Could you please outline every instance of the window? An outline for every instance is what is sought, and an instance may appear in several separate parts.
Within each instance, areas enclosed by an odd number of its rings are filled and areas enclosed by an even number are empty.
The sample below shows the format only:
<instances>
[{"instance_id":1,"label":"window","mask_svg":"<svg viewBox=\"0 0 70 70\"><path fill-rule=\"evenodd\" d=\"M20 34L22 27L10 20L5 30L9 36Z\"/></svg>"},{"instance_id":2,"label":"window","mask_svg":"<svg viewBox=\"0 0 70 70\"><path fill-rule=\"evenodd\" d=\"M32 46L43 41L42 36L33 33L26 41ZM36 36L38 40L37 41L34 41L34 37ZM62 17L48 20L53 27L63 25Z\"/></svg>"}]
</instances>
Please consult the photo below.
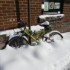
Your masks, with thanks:
<instances>
[{"instance_id":1,"label":"window","mask_svg":"<svg viewBox=\"0 0 70 70\"><path fill-rule=\"evenodd\" d=\"M42 12L43 14L50 13L62 13L63 7L63 0L43 0L41 7L42 7Z\"/></svg>"}]
</instances>

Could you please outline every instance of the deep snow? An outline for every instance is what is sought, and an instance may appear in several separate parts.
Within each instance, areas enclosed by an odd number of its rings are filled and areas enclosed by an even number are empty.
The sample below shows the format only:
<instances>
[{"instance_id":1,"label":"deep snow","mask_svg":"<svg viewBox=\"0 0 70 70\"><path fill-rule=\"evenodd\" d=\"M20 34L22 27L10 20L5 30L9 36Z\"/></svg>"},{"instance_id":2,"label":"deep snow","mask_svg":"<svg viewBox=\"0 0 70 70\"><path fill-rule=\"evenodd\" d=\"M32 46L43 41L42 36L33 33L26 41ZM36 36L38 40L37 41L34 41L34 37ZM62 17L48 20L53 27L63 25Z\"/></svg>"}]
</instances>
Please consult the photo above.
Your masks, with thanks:
<instances>
[{"instance_id":1,"label":"deep snow","mask_svg":"<svg viewBox=\"0 0 70 70\"><path fill-rule=\"evenodd\" d=\"M66 32L68 33L63 33L64 39L62 40L58 39L58 36L54 37L54 42L48 43L44 41L40 40L40 44L39 45L31 46L29 44L27 48L25 48L25 46L23 46L19 48L13 48L8 45L7 45L6 49L2 50L0 50L0 70L69 70L66 68L70 67L70 63L69 65L70 61L70 32Z\"/></svg>"}]
</instances>

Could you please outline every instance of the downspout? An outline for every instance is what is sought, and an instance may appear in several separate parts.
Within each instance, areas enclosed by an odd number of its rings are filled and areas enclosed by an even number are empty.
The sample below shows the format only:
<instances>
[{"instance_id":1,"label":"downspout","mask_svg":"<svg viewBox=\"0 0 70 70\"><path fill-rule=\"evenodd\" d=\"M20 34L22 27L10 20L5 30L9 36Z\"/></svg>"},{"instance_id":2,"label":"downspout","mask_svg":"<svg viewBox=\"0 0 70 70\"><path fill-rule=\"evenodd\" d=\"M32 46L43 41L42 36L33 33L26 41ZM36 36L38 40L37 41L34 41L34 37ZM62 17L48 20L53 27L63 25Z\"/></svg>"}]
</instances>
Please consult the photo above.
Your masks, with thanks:
<instances>
[{"instance_id":1,"label":"downspout","mask_svg":"<svg viewBox=\"0 0 70 70\"><path fill-rule=\"evenodd\" d=\"M31 35L31 25L30 22L31 24L30 20L31 16L30 5L30 0L28 0L28 22L29 32ZM29 44L31 44L31 37L29 35Z\"/></svg>"},{"instance_id":2,"label":"downspout","mask_svg":"<svg viewBox=\"0 0 70 70\"><path fill-rule=\"evenodd\" d=\"M20 13L19 4L19 0L15 0L16 10L17 20L18 24L17 24L19 28L20 22Z\"/></svg>"},{"instance_id":3,"label":"downspout","mask_svg":"<svg viewBox=\"0 0 70 70\"><path fill-rule=\"evenodd\" d=\"M61 0L60 9L61 9L61 13L63 13L63 12L64 0Z\"/></svg>"},{"instance_id":4,"label":"downspout","mask_svg":"<svg viewBox=\"0 0 70 70\"><path fill-rule=\"evenodd\" d=\"M19 0L15 0L16 8L16 13L17 17L18 27L20 27L21 20L20 19L20 13L19 4ZM31 35L31 31L30 18L30 0L28 0L28 22L29 32ZM29 35L29 44L31 44L31 37Z\"/></svg>"}]
</instances>

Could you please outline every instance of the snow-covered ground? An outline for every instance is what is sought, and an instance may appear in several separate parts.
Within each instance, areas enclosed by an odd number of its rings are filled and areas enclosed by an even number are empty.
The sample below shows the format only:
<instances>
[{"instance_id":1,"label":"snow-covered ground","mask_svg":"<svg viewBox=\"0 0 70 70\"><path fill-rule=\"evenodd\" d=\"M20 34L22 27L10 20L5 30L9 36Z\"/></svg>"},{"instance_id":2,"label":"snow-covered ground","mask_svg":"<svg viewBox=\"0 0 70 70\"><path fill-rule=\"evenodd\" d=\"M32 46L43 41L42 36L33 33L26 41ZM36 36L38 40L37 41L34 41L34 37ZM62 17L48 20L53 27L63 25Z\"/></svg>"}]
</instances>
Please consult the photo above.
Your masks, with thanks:
<instances>
[{"instance_id":1,"label":"snow-covered ground","mask_svg":"<svg viewBox=\"0 0 70 70\"><path fill-rule=\"evenodd\" d=\"M6 49L2 50L0 50L0 70L70 70L70 69L68 69L70 66L70 32L66 32L68 33L63 33L64 38L62 39L64 40L61 40L56 37L54 38L54 42L48 43L44 41L40 40L40 44L39 45L31 46L29 44L27 48L26 48L23 46L19 48L13 48L8 45L7 45Z\"/></svg>"}]
</instances>

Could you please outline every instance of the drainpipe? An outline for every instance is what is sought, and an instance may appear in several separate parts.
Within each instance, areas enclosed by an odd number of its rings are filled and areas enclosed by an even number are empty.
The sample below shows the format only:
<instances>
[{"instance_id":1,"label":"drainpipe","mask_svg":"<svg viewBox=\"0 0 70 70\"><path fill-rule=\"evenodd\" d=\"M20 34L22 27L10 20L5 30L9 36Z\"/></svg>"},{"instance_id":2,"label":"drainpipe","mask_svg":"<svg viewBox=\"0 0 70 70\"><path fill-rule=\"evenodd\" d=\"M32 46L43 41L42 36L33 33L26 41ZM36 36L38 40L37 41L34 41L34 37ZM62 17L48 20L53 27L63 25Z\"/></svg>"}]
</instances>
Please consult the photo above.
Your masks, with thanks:
<instances>
[{"instance_id":1,"label":"drainpipe","mask_svg":"<svg viewBox=\"0 0 70 70\"><path fill-rule=\"evenodd\" d=\"M31 24L30 20L31 16L30 13L31 15L30 6L30 0L28 0L28 22L29 32L31 35L31 25L30 22ZM29 35L29 44L31 44L31 37Z\"/></svg>"},{"instance_id":2,"label":"drainpipe","mask_svg":"<svg viewBox=\"0 0 70 70\"><path fill-rule=\"evenodd\" d=\"M16 10L16 14L17 16L18 28L20 24L20 13L19 4L19 0L15 0Z\"/></svg>"},{"instance_id":3,"label":"drainpipe","mask_svg":"<svg viewBox=\"0 0 70 70\"><path fill-rule=\"evenodd\" d=\"M20 23L21 23L20 19L20 15L19 4L19 0L15 0L16 8L16 13L17 17L18 27L20 27ZM30 0L28 0L28 22L29 32L31 35L31 31L30 18ZM31 37L29 35L29 44L31 44Z\"/></svg>"},{"instance_id":4,"label":"drainpipe","mask_svg":"<svg viewBox=\"0 0 70 70\"><path fill-rule=\"evenodd\" d=\"M61 0L60 9L61 9L61 13L63 13L63 12L64 0Z\"/></svg>"}]
</instances>

